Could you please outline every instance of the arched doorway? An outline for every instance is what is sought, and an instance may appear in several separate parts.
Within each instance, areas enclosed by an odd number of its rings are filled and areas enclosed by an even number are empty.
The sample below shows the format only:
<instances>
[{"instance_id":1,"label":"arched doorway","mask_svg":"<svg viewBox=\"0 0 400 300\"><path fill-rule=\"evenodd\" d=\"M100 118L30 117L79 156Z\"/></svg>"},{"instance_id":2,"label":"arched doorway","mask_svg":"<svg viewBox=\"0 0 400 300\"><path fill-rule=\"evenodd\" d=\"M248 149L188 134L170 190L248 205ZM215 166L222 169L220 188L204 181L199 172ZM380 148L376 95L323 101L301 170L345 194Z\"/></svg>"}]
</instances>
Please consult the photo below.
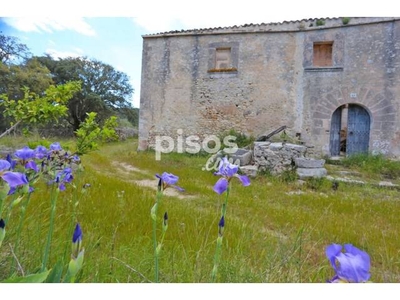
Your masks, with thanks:
<instances>
[{"instance_id":1,"label":"arched doorway","mask_svg":"<svg viewBox=\"0 0 400 300\"><path fill-rule=\"evenodd\" d=\"M367 110L361 106L354 104L346 104L336 109L332 115L330 135L330 152L331 156L348 155L359 153L367 153L369 148L370 126L370 116Z\"/></svg>"}]
</instances>

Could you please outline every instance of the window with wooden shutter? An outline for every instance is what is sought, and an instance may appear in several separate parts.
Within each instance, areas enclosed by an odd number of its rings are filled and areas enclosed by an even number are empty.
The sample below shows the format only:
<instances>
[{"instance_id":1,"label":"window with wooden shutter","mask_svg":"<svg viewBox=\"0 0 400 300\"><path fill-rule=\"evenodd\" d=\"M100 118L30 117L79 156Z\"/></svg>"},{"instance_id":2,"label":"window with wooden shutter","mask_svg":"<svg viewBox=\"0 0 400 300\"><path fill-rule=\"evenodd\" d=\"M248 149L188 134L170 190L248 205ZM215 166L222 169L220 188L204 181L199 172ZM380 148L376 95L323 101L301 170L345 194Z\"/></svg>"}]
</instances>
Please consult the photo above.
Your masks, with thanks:
<instances>
[{"instance_id":1,"label":"window with wooden shutter","mask_svg":"<svg viewBox=\"0 0 400 300\"><path fill-rule=\"evenodd\" d=\"M329 67L333 65L332 54L333 46L333 42L314 42L313 47L313 66L318 67Z\"/></svg>"}]
</instances>

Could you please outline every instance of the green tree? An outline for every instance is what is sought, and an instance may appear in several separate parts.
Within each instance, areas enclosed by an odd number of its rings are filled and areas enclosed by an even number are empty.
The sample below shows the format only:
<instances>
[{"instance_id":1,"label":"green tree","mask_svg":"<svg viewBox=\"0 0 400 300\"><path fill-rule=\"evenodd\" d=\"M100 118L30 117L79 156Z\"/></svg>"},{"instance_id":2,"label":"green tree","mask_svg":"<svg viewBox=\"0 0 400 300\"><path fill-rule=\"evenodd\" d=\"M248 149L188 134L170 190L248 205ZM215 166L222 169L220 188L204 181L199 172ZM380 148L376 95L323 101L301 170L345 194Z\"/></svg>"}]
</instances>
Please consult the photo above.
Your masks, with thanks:
<instances>
[{"instance_id":1,"label":"green tree","mask_svg":"<svg viewBox=\"0 0 400 300\"><path fill-rule=\"evenodd\" d=\"M117 141L118 139L115 129L117 126L117 118L114 116L112 116L105 121L102 127L96 122L96 118L97 114L94 112L87 113L87 117L84 122L81 123L80 128L76 132L77 141L76 146L76 153L79 155L87 154L89 152L98 149L98 142L102 142Z\"/></svg>"},{"instance_id":2,"label":"green tree","mask_svg":"<svg viewBox=\"0 0 400 300\"><path fill-rule=\"evenodd\" d=\"M99 122L103 123L105 119L118 113L118 110L132 108L131 103L131 98L134 90L129 82L129 77L124 73L116 70L111 66L100 61L83 57L75 58L68 58L55 60L49 56L43 57L37 59L48 68L52 74L55 84L62 84L71 80L80 80L82 83L82 90L74 95L68 104L69 110L69 116L68 121L71 125L74 131L78 130L81 124L86 119L88 112L96 112Z\"/></svg>"},{"instance_id":3,"label":"green tree","mask_svg":"<svg viewBox=\"0 0 400 300\"><path fill-rule=\"evenodd\" d=\"M11 99L5 94L0 95L0 105L3 109L3 114L11 119L10 125L11 127L0 135L0 138L4 136L21 124L29 125L42 124L52 120L58 122L60 117L67 115L68 111L67 104L74 94L80 90L80 81L76 81L56 86L52 85L47 88L43 96L38 95L27 88L24 88L24 95L22 99L17 100Z\"/></svg>"},{"instance_id":4,"label":"green tree","mask_svg":"<svg viewBox=\"0 0 400 300\"><path fill-rule=\"evenodd\" d=\"M7 65L0 63L0 93L6 93L10 99L21 99L24 94L23 88L29 88L30 91L42 96L44 92L53 82L50 71L37 60L36 58L26 60L23 64L17 65Z\"/></svg>"},{"instance_id":5,"label":"green tree","mask_svg":"<svg viewBox=\"0 0 400 300\"><path fill-rule=\"evenodd\" d=\"M17 59L27 59L30 55L30 53L28 47L24 44L20 43L18 38L11 36L7 36L1 33L0 31L0 62L7 64Z\"/></svg>"},{"instance_id":6,"label":"green tree","mask_svg":"<svg viewBox=\"0 0 400 300\"><path fill-rule=\"evenodd\" d=\"M130 107L126 107L119 109L118 112L119 117L122 119L126 118L133 127L138 127L139 119L139 110L138 108Z\"/></svg>"}]
</instances>

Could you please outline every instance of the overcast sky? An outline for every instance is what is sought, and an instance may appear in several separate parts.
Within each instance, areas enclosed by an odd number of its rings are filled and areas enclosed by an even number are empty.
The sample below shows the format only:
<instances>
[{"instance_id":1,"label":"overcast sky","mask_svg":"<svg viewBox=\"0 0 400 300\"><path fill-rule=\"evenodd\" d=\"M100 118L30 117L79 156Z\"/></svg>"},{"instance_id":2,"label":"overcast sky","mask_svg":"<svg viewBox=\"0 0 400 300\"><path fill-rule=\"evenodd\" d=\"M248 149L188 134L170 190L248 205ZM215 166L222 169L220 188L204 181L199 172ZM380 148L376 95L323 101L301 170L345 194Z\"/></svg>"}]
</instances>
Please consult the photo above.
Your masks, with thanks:
<instances>
[{"instance_id":1,"label":"overcast sky","mask_svg":"<svg viewBox=\"0 0 400 300\"><path fill-rule=\"evenodd\" d=\"M139 108L142 43L142 35L173 30L232 26L237 25L288 21L315 18L353 16L400 16L400 9L398 5L394 6L395 1L383 0L372 4L368 1L330 0L302 0L273 0L257 1L253 0L239 1L216 0L184 1L179 0L149 1L112 0L108 1L71 0L63 2L44 0L15 0L9 1L1 0L0 30L3 34L16 36L29 47L34 55L50 54L55 57L86 56L100 60L127 74L135 91L133 98L133 105Z\"/></svg>"}]
</instances>

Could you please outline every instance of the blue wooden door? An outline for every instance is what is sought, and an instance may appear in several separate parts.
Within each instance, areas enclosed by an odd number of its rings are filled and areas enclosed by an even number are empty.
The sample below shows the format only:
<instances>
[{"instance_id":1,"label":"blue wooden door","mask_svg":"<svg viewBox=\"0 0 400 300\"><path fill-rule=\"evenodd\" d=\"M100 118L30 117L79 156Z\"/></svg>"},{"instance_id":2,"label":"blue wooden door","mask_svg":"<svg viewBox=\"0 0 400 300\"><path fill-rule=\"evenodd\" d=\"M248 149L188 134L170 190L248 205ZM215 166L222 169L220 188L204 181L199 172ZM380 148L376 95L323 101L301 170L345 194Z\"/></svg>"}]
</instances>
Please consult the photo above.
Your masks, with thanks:
<instances>
[{"instance_id":1,"label":"blue wooden door","mask_svg":"<svg viewBox=\"0 0 400 300\"><path fill-rule=\"evenodd\" d=\"M339 156L340 154L340 140L341 122L342 108L340 107L336 109L332 116L330 134L330 152L331 156Z\"/></svg>"},{"instance_id":2,"label":"blue wooden door","mask_svg":"<svg viewBox=\"0 0 400 300\"><path fill-rule=\"evenodd\" d=\"M370 124L370 118L369 114L365 109L360 106L356 105L349 105L348 112L348 124L347 137L346 154L349 155L359 153L364 153L368 152L369 146Z\"/></svg>"}]
</instances>

